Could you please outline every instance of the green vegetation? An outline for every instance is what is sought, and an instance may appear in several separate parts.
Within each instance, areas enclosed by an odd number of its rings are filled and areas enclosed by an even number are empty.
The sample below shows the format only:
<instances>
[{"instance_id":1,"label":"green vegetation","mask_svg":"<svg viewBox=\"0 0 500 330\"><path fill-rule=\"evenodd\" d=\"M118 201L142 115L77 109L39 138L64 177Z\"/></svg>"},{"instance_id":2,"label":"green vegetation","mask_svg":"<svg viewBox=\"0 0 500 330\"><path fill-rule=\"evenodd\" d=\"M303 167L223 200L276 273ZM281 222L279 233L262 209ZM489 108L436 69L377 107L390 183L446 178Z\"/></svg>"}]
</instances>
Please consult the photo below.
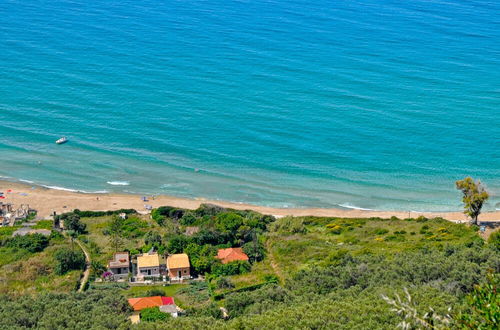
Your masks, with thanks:
<instances>
[{"instance_id":1,"label":"green vegetation","mask_svg":"<svg viewBox=\"0 0 500 330\"><path fill-rule=\"evenodd\" d=\"M39 220L41 221L37 221L36 225L31 228L35 229L41 229L52 230L54 222L51 220Z\"/></svg>"},{"instance_id":2,"label":"green vegetation","mask_svg":"<svg viewBox=\"0 0 500 330\"><path fill-rule=\"evenodd\" d=\"M472 219L473 223L477 225L478 217L481 212L482 207L484 203L489 197L489 195L480 181L475 181L470 177L465 178L456 182L456 188L462 191L463 195L462 200L464 204L464 213Z\"/></svg>"},{"instance_id":3,"label":"green vegetation","mask_svg":"<svg viewBox=\"0 0 500 330\"><path fill-rule=\"evenodd\" d=\"M49 242L49 238L43 235L39 234L31 234L29 235L21 236L17 236L7 239L2 242L2 245L9 248L18 249L23 249L31 253L39 252L44 250L48 246Z\"/></svg>"},{"instance_id":4,"label":"green vegetation","mask_svg":"<svg viewBox=\"0 0 500 330\"><path fill-rule=\"evenodd\" d=\"M153 308L149 308L143 309L140 313L141 321L144 322L153 322L160 321L158 322L164 321L172 317L171 316L171 315L167 313L164 313L159 310L159 307L151 307Z\"/></svg>"},{"instance_id":5,"label":"green vegetation","mask_svg":"<svg viewBox=\"0 0 500 330\"><path fill-rule=\"evenodd\" d=\"M81 294L77 293L66 294L46 293L35 296L28 295L20 297L0 296L0 316L2 329L26 329L30 328L45 329L116 329L128 322L127 315L130 309L127 302L119 293L115 294L103 291L93 291Z\"/></svg>"},{"instance_id":6,"label":"green vegetation","mask_svg":"<svg viewBox=\"0 0 500 330\"><path fill-rule=\"evenodd\" d=\"M53 232L49 238L38 234L14 237L3 239L0 248L0 294L16 295L41 291L69 292L75 289L80 275L80 271L71 271L63 275L56 274L55 269L56 264L55 259L55 254L62 249L69 249L70 247L68 240L58 233Z\"/></svg>"},{"instance_id":7,"label":"green vegetation","mask_svg":"<svg viewBox=\"0 0 500 330\"><path fill-rule=\"evenodd\" d=\"M55 273L59 275L63 275L72 270L83 270L85 266L85 257L83 253L79 250L59 249L54 256L56 262L55 269Z\"/></svg>"},{"instance_id":8,"label":"green vegetation","mask_svg":"<svg viewBox=\"0 0 500 330\"><path fill-rule=\"evenodd\" d=\"M132 213L125 220L111 214L82 217L79 221L86 226L87 234L78 236L91 252L93 260L92 268L98 273L116 248L134 253L152 248L169 253L188 253L194 274L205 274L205 280L173 285L132 286L127 283L92 283L85 294L39 295L40 299L52 299L56 310L62 305L77 306L72 324L66 316L61 317L62 326L90 328L89 315L96 319L94 328L149 329L179 328L186 329L280 329L285 328L386 329L406 325L410 328L471 328L498 329L498 274L500 270L499 233L493 233L486 244L476 233L476 227L438 219L378 219L331 218L323 217L286 217L279 219L249 211L231 210L212 205L202 205L199 209L192 211L168 207L153 210L152 219ZM130 312L125 298L155 295L174 296L176 304L185 310L184 316L173 318L155 308L142 311L142 323L133 327L126 319ZM7 325L13 327L58 327L48 310L21 304L16 298L9 298L0 308L0 317L13 308L21 314L40 313L37 319L8 319ZM43 251L33 253L24 248L35 244L36 240L9 247L2 245L0 249L23 249L28 256L50 255L68 265L77 259L84 260L78 249L70 250L68 241L60 237L51 239ZM215 257L218 248L241 247L250 256L250 262L239 261L222 265ZM45 271L50 277L60 273L53 264ZM38 285L39 291L49 291L54 287ZM23 264L21 272L38 266ZM65 276L80 275L80 270L70 271ZM220 307L227 309L228 319L224 319ZM95 298L93 307L84 304ZM67 269L81 269L81 263ZM107 305L103 305L99 297L105 297ZM58 251L52 251L58 239ZM19 257L24 260L34 261L25 256ZM80 211L76 215L86 214Z\"/></svg>"},{"instance_id":9,"label":"green vegetation","mask_svg":"<svg viewBox=\"0 0 500 330\"><path fill-rule=\"evenodd\" d=\"M86 231L86 225L80 221L81 219L78 213L70 212L71 213L66 213L56 216L55 222L60 223L60 221L63 221L64 225L64 229L68 231L73 231L79 234L84 234Z\"/></svg>"}]
</instances>

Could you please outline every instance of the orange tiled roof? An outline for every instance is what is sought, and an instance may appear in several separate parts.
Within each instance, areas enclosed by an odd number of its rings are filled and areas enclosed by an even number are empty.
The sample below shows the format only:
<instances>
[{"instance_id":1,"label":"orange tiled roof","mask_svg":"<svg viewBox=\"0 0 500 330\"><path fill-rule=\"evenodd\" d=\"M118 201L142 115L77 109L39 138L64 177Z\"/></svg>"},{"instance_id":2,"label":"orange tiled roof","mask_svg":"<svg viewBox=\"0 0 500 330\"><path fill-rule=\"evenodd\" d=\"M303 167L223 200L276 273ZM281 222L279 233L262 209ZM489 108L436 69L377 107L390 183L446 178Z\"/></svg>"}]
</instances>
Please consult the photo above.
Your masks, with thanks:
<instances>
[{"instance_id":1,"label":"orange tiled roof","mask_svg":"<svg viewBox=\"0 0 500 330\"><path fill-rule=\"evenodd\" d=\"M229 263L229 262L241 260L242 261L248 261L249 257L243 252L242 248L229 248L225 249L219 249L218 251L217 258L220 259L223 264Z\"/></svg>"},{"instance_id":2,"label":"orange tiled roof","mask_svg":"<svg viewBox=\"0 0 500 330\"><path fill-rule=\"evenodd\" d=\"M134 311L139 311L146 308L163 306L164 305L169 305L174 304L173 298L169 297L155 296L151 297L132 298L128 299L129 304L130 304Z\"/></svg>"}]
</instances>

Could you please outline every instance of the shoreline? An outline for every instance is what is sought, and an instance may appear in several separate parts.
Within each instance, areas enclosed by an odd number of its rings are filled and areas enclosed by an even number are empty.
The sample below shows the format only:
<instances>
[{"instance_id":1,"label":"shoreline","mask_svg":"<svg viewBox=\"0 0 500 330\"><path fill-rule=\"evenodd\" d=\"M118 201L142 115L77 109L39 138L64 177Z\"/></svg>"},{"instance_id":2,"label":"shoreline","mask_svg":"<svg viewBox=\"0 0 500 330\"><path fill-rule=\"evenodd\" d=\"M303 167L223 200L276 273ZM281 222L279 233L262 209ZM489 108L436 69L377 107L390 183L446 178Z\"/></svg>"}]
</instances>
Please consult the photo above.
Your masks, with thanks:
<instances>
[{"instance_id":1,"label":"shoreline","mask_svg":"<svg viewBox=\"0 0 500 330\"><path fill-rule=\"evenodd\" d=\"M22 204L29 204L31 208L36 209L39 217L45 218L51 216L55 210L58 214L71 211L75 209L101 211L113 210L125 208L132 208L138 211L145 211L145 205L149 205L155 208L161 206L170 206L189 209L197 209L201 203L215 204L223 207L241 210L253 210L260 213L273 215L280 217L289 215L296 216L354 217L361 218L379 217L388 218L395 216L399 218L407 218L409 213L411 217L415 218L422 215L429 218L438 217L454 221L467 221L465 215L461 212L431 212L383 211L352 209L347 210L336 208L277 208L247 204L213 200L200 198L192 199L163 195L158 195L151 199L148 195L149 201L143 202L140 195L113 193L95 193L77 192L66 190L53 189L38 185L0 180L0 191L4 192L5 199L0 200L5 203L13 203L15 208ZM495 220L500 221L500 211L482 212L480 220ZM8 193L9 188L12 192Z\"/></svg>"}]
</instances>

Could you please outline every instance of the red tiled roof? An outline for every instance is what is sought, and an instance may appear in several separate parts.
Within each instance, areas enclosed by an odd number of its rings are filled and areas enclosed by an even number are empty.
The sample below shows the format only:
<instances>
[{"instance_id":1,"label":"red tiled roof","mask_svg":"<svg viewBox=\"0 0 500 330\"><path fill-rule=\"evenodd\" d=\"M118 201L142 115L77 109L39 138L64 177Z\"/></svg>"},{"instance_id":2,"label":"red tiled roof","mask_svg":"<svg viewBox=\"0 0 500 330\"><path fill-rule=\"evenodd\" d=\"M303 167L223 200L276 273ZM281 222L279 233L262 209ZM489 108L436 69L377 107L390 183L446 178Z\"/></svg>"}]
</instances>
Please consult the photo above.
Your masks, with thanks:
<instances>
[{"instance_id":1,"label":"red tiled roof","mask_svg":"<svg viewBox=\"0 0 500 330\"><path fill-rule=\"evenodd\" d=\"M229 262L241 260L242 261L248 261L249 257L243 252L242 248L229 248L225 249L219 249L218 251L217 258L220 259L223 264L229 263Z\"/></svg>"},{"instance_id":2,"label":"red tiled roof","mask_svg":"<svg viewBox=\"0 0 500 330\"><path fill-rule=\"evenodd\" d=\"M129 304L130 304L134 311L139 311L146 308L163 306L164 305L174 305L174 299L171 297L157 296L152 296L154 297L150 297L132 298L128 299Z\"/></svg>"}]
</instances>

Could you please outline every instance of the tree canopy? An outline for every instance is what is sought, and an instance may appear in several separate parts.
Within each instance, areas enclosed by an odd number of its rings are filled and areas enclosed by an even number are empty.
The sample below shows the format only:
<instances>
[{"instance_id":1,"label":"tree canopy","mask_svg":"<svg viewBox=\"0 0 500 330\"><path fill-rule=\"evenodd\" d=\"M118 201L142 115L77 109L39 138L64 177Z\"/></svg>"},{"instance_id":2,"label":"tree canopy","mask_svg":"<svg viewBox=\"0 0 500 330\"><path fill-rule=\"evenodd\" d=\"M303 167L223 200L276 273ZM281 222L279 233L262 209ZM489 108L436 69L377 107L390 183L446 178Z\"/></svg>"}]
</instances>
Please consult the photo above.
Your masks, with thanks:
<instances>
[{"instance_id":1,"label":"tree canopy","mask_svg":"<svg viewBox=\"0 0 500 330\"><path fill-rule=\"evenodd\" d=\"M474 224L477 224L478 218L481 212L482 207L484 203L489 197L489 195L482 184L479 180L475 181L471 176L456 182L456 188L462 191L463 195L462 200L464 204L464 213L471 218Z\"/></svg>"}]
</instances>

